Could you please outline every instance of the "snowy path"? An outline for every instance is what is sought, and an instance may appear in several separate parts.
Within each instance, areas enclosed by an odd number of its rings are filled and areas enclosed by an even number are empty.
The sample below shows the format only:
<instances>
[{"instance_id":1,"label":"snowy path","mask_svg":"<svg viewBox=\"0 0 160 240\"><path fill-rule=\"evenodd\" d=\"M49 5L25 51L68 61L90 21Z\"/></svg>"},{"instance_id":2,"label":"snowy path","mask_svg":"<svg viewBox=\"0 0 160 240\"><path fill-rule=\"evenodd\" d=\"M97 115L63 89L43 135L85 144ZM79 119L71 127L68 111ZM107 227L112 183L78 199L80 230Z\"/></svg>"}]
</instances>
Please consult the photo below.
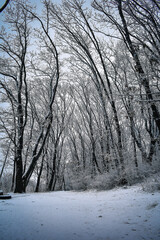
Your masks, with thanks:
<instances>
[{"instance_id":1,"label":"snowy path","mask_svg":"<svg viewBox=\"0 0 160 240\"><path fill-rule=\"evenodd\" d=\"M126 189L121 189L99 192L63 192L22 194L13 194L12 200L0 200L0 240L119 240L123 239L128 240L160 240L160 193L145 193L141 191L139 187L134 187Z\"/></svg>"}]
</instances>

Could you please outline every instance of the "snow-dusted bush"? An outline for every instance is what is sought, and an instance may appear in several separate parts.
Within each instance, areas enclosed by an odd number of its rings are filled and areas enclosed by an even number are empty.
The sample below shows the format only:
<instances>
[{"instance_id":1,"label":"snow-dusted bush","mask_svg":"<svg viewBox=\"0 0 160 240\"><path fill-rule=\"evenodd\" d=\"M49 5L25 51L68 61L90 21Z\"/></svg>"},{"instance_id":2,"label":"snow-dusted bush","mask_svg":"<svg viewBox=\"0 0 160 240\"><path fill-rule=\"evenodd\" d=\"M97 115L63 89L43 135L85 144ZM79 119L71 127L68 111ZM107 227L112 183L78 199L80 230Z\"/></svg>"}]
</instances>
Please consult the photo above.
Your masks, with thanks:
<instances>
[{"instance_id":1,"label":"snow-dusted bush","mask_svg":"<svg viewBox=\"0 0 160 240\"><path fill-rule=\"evenodd\" d=\"M6 173L4 174L3 174L0 185L0 187L3 191L4 193L9 192L11 191L12 181L12 174L10 173Z\"/></svg>"},{"instance_id":2,"label":"snow-dusted bush","mask_svg":"<svg viewBox=\"0 0 160 240\"><path fill-rule=\"evenodd\" d=\"M36 183L34 179L31 179L28 184L27 189L26 187L26 192L34 192L36 187Z\"/></svg>"},{"instance_id":3,"label":"snow-dusted bush","mask_svg":"<svg viewBox=\"0 0 160 240\"><path fill-rule=\"evenodd\" d=\"M142 190L146 192L153 192L160 191L160 172L159 174L157 173L150 177L145 179L145 180L142 184L141 182L142 188Z\"/></svg>"},{"instance_id":4,"label":"snow-dusted bush","mask_svg":"<svg viewBox=\"0 0 160 240\"><path fill-rule=\"evenodd\" d=\"M83 190L83 191L87 190L89 185L91 184L91 180L92 180L90 175L85 172L83 173L82 173L75 177L73 176L69 179L66 181L66 190L77 190L75 191Z\"/></svg>"},{"instance_id":5,"label":"snow-dusted bush","mask_svg":"<svg viewBox=\"0 0 160 240\"><path fill-rule=\"evenodd\" d=\"M70 176L66 178L66 190L76 190L76 191L80 190L84 191L85 190L89 190L93 189L100 190L108 190L114 188L114 187L129 186L139 183L143 183L143 190L153 192L151 191L156 191L160 189L160 178L156 173L156 177L152 177L155 175L155 170L152 169L152 167L148 168L147 166L140 169L139 170L135 168L131 168L129 167L130 166L126 167L124 172L120 174L115 170L110 170L109 174L108 172L102 174L98 174L93 177L90 172L82 172L77 175L70 173Z\"/></svg>"},{"instance_id":6,"label":"snow-dusted bush","mask_svg":"<svg viewBox=\"0 0 160 240\"><path fill-rule=\"evenodd\" d=\"M84 172L75 177L76 176L73 176L69 179L66 182L66 190L83 190L81 191L94 189L99 190L106 190L111 189L119 185L123 185L127 183L123 183L123 178L117 174L117 171L113 171L109 173L99 174L93 176L87 172Z\"/></svg>"}]
</instances>

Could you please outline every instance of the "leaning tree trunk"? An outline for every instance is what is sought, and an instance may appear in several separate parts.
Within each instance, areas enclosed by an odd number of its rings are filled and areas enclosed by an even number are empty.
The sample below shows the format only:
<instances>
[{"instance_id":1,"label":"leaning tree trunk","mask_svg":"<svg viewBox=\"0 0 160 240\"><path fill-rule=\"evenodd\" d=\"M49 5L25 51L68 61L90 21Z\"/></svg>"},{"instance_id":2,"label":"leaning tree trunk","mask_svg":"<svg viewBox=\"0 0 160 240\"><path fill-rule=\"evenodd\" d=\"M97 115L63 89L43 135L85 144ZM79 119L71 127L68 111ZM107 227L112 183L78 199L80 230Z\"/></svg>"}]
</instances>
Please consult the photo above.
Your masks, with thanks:
<instances>
[{"instance_id":1,"label":"leaning tree trunk","mask_svg":"<svg viewBox=\"0 0 160 240\"><path fill-rule=\"evenodd\" d=\"M134 60L136 65L136 70L138 73L142 84L145 90L147 98L148 98L151 107L154 120L160 133L160 114L156 105L154 101L154 99L150 88L149 81L149 80L146 75L144 71L138 56L135 48L134 47L133 43L131 39L130 35L125 18L123 13L122 6L122 0L119 0L118 8L119 14L121 18L123 26L124 32L124 40L125 42L128 46Z\"/></svg>"},{"instance_id":2,"label":"leaning tree trunk","mask_svg":"<svg viewBox=\"0 0 160 240\"><path fill-rule=\"evenodd\" d=\"M37 184L36 185L35 192L39 192L40 182L41 176L43 169L44 160L45 154L42 156L42 160L40 168L37 179Z\"/></svg>"}]
</instances>

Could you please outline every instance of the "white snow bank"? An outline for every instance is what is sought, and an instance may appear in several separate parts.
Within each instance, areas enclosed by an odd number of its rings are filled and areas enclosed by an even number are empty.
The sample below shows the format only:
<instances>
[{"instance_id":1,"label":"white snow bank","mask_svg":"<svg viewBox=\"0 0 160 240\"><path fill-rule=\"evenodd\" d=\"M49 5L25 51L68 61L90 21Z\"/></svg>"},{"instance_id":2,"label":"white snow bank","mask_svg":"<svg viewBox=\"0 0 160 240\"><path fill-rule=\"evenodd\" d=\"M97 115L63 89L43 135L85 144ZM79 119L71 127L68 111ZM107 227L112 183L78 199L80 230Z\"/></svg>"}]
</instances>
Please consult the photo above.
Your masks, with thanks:
<instances>
[{"instance_id":1,"label":"white snow bank","mask_svg":"<svg viewBox=\"0 0 160 240\"><path fill-rule=\"evenodd\" d=\"M0 200L0 239L3 240L118 240L122 239L129 240L160 240L160 193L145 193L140 190L140 187L135 186L127 189L120 188L108 191L98 192L94 191L88 192L59 192L45 193L19 194L13 194L11 200Z\"/></svg>"}]
</instances>

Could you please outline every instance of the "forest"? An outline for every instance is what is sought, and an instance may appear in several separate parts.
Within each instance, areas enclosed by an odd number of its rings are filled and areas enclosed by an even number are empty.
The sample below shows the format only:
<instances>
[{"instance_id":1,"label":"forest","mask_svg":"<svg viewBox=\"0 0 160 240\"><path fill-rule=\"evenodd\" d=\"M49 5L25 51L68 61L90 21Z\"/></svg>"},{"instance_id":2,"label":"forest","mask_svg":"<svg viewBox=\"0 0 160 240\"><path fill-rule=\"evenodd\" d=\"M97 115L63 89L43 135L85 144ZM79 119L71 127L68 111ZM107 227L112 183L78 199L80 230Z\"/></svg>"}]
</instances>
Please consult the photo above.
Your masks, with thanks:
<instances>
[{"instance_id":1,"label":"forest","mask_svg":"<svg viewBox=\"0 0 160 240\"><path fill-rule=\"evenodd\" d=\"M40 8L27 0L12 0L0 15L0 147L1 151L0 160L0 189L21 193L28 191L83 190L93 189L104 190L127 184L132 185L155 173L160 171L160 4L159 0L95 0L91 1L77 0L63 0L57 4L52 0L44 0Z\"/></svg>"}]
</instances>

